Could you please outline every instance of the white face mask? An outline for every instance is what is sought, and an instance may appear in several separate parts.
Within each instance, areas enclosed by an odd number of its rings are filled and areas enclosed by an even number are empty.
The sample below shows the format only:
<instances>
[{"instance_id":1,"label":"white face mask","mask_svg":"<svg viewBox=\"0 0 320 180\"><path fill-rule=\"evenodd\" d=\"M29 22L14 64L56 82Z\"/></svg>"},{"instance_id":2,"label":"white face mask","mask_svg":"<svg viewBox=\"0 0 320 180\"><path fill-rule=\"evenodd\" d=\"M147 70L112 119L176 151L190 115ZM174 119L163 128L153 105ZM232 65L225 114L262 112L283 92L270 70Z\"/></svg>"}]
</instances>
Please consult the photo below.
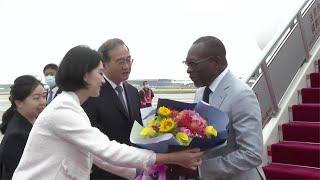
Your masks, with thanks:
<instances>
[{"instance_id":1,"label":"white face mask","mask_svg":"<svg viewBox=\"0 0 320 180\"><path fill-rule=\"evenodd\" d=\"M45 77L45 82L48 86L53 87L56 85L55 78L54 76L50 75L46 76Z\"/></svg>"},{"instance_id":2,"label":"white face mask","mask_svg":"<svg viewBox=\"0 0 320 180\"><path fill-rule=\"evenodd\" d=\"M149 88L149 85L147 84L144 85L145 88Z\"/></svg>"}]
</instances>

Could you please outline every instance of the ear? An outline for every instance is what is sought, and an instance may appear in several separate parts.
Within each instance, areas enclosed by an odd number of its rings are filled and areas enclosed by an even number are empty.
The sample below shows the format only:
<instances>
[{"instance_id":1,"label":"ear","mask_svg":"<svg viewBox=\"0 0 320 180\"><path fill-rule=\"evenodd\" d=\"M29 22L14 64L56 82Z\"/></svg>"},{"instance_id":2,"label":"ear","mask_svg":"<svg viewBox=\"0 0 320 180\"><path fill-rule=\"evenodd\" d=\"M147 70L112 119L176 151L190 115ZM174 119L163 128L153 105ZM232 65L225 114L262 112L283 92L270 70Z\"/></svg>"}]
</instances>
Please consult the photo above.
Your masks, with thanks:
<instances>
[{"instance_id":1,"label":"ear","mask_svg":"<svg viewBox=\"0 0 320 180\"><path fill-rule=\"evenodd\" d=\"M21 107L23 102L23 101L18 100L14 100L14 102L17 108Z\"/></svg>"},{"instance_id":2,"label":"ear","mask_svg":"<svg viewBox=\"0 0 320 180\"><path fill-rule=\"evenodd\" d=\"M106 62L103 62L103 71L104 75L110 74L110 72L112 68L111 69L111 65L110 61Z\"/></svg>"},{"instance_id":3,"label":"ear","mask_svg":"<svg viewBox=\"0 0 320 180\"><path fill-rule=\"evenodd\" d=\"M106 67L108 66L108 62L105 62L101 61L104 69Z\"/></svg>"},{"instance_id":4,"label":"ear","mask_svg":"<svg viewBox=\"0 0 320 180\"><path fill-rule=\"evenodd\" d=\"M103 62L103 64L102 62L104 70L106 70L110 68L110 62L111 60L107 62Z\"/></svg>"},{"instance_id":5,"label":"ear","mask_svg":"<svg viewBox=\"0 0 320 180\"><path fill-rule=\"evenodd\" d=\"M89 77L88 71L87 74L86 72L83 78L83 80L87 83L88 83Z\"/></svg>"},{"instance_id":6,"label":"ear","mask_svg":"<svg viewBox=\"0 0 320 180\"><path fill-rule=\"evenodd\" d=\"M223 63L222 60L223 59L219 56L216 56L214 60L214 62L216 66L217 67L221 67Z\"/></svg>"}]
</instances>

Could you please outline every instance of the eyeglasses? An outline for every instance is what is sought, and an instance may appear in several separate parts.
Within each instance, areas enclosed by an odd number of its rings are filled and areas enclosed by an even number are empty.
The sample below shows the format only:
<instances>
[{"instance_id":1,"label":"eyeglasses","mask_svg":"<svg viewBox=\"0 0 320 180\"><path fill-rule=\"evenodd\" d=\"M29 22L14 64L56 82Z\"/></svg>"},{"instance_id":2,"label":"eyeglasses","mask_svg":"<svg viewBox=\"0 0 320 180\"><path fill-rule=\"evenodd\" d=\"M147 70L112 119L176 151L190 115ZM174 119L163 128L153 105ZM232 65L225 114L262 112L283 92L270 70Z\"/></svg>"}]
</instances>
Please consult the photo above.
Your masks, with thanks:
<instances>
[{"instance_id":1,"label":"eyeglasses","mask_svg":"<svg viewBox=\"0 0 320 180\"><path fill-rule=\"evenodd\" d=\"M125 66L123 65L127 64L131 65L133 63L134 59L131 58L131 56L126 57L128 58L120 58L115 60L116 63L120 66Z\"/></svg>"},{"instance_id":2,"label":"eyeglasses","mask_svg":"<svg viewBox=\"0 0 320 180\"><path fill-rule=\"evenodd\" d=\"M202 59L194 61L187 61L189 62L185 61L182 61L183 64L188 68L195 68L200 64L204 62L206 62L210 60L212 60L210 59L214 56L209 56L209 57Z\"/></svg>"}]
</instances>

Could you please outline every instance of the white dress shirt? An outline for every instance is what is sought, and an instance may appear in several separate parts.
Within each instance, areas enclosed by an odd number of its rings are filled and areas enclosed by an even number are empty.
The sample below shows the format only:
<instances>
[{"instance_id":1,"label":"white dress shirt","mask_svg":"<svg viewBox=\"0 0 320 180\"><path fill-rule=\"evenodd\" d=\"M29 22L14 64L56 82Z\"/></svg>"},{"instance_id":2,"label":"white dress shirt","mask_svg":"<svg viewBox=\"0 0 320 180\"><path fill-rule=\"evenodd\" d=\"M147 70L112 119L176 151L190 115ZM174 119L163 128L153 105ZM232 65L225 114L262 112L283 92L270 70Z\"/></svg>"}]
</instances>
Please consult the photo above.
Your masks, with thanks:
<instances>
[{"instance_id":1,"label":"white dress shirt","mask_svg":"<svg viewBox=\"0 0 320 180\"><path fill-rule=\"evenodd\" d=\"M116 84L106 76L104 74L105 79L109 82L112 87L117 94L118 96L118 91L114 89L117 87L117 84ZM123 88L122 94L124 102L126 106L127 107L128 107L128 103L127 102L125 93L122 81L119 85L120 86Z\"/></svg>"},{"instance_id":2,"label":"white dress shirt","mask_svg":"<svg viewBox=\"0 0 320 180\"><path fill-rule=\"evenodd\" d=\"M223 78L227 73L229 71L228 68L225 68L223 72L209 85L209 89L213 92L214 92L219 84Z\"/></svg>"}]
</instances>

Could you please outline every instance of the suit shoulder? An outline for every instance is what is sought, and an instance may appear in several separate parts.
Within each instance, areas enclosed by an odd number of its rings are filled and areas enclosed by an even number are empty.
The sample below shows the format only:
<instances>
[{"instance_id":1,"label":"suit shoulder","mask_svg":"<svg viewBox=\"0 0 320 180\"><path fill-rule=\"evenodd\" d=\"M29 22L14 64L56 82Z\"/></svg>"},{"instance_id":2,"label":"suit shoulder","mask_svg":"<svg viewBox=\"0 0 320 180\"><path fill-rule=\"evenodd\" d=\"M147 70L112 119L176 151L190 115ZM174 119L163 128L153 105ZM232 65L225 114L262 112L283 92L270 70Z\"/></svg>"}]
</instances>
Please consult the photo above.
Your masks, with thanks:
<instances>
[{"instance_id":1,"label":"suit shoulder","mask_svg":"<svg viewBox=\"0 0 320 180\"><path fill-rule=\"evenodd\" d=\"M99 101L101 98L97 97L90 97L81 105L83 106L89 104L90 104L90 105L95 103Z\"/></svg>"},{"instance_id":2,"label":"suit shoulder","mask_svg":"<svg viewBox=\"0 0 320 180\"><path fill-rule=\"evenodd\" d=\"M230 83L235 91L241 92L242 91L252 91L252 90L245 82L238 78L233 75L232 75L230 79L231 82Z\"/></svg>"},{"instance_id":3,"label":"suit shoulder","mask_svg":"<svg viewBox=\"0 0 320 180\"><path fill-rule=\"evenodd\" d=\"M129 83L128 82L124 82L125 85L128 89L129 90L138 92L138 89Z\"/></svg>"}]
</instances>

